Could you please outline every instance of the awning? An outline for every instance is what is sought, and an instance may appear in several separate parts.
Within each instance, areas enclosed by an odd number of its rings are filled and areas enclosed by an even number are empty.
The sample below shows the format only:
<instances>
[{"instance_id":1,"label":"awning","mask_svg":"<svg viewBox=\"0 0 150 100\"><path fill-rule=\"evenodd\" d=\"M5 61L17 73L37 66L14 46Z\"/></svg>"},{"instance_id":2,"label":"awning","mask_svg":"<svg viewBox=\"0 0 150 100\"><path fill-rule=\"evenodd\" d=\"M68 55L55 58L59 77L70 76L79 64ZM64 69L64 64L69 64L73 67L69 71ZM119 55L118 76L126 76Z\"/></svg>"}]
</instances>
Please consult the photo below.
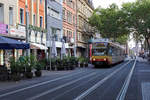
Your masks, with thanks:
<instances>
[{"instance_id":1,"label":"awning","mask_svg":"<svg viewBox=\"0 0 150 100\"><path fill-rule=\"evenodd\" d=\"M30 46L31 49L36 49L45 50L49 49L47 47L41 44L33 43L31 43Z\"/></svg>"},{"instance_id":2,"label":"awning","mask_svg":"<svg viewBox=\"0 0 150 100\"><path fill-rule=\"evenodd\" d=\"M30 47L31 46L27 43L25 43L12 39L1 36L0 37L0 49L29 49Z\"/></svg>"}]
</instances>

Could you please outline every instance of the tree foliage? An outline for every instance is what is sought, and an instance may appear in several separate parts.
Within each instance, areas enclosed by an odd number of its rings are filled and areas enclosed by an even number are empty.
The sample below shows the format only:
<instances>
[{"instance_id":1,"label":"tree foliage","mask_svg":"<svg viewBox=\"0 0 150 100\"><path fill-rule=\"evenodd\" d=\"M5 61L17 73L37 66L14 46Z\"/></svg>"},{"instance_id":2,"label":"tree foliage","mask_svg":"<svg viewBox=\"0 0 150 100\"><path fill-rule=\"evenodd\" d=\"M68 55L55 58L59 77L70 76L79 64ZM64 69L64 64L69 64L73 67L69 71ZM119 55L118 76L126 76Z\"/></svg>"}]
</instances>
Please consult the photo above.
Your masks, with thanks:
<instances>
[{"instance_id":1,"label":"tree foliage","mask_svg":"<svg viewBox=\"0 0 150 100\"><path fill-rule=\"evenodd\" d=\"M126 28L125 24L122 24L126 21L122 18L124 17L124 13L122 13L116 4L112 4L111 6L110 4L110 7L105 9L103 8L98 8L94 11L93 15L89 18L89 22L91 25L96 27L100 32L102 36L102 37L111 39L115 41L120 40L117 38L122 37L123 39L123 36L127 36L128 30ZM125 42L119 41L120 43L124 43ZM126 39L125 37L124 39Z\"/></svg>"},{"instance_id":2,"label":"tree foliage","mask_svg":"<svg viewBox=\"0 0 150 100\"><path fill-rule=\"evenodd\" d=\"M140 42L144 39L143 38L146 40L149 47L150 49L150 43L149 45L148 40L150 37L150 0L137 0L136 2L128 3L124 3L122 6L122 8L118 8L117 5L113 4L109 7L105 9L103 8L97 8L94 12L90 19L89 17L89 22L91 25L96 27L100 32L103 38L104 37L109 38L117 41L118 42L123 43L127 40L130 33L132 33L136 42Z\"/></svg>"}]
</instances>

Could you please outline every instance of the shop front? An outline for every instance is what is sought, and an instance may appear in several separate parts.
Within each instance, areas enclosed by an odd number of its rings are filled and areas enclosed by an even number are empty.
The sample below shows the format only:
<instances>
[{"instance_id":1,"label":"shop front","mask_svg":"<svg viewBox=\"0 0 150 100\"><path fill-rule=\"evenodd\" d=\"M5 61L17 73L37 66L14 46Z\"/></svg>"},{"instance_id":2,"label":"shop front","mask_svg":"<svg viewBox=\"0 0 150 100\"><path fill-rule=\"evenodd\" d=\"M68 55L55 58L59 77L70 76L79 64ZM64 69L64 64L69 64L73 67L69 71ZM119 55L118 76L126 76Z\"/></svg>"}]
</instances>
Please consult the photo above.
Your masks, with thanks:
<instances>
[{"instance_id":1,"label":"shop front","mask_svg":"<svg viewBox=\"0 0 150 100\"><path fill-rule=\"evenodd\" d=\"M20 55L17 55L22 53L22 50L27 49L31 48L30 47L29 44L25 43L12 39L1 36L0 37L0 65L5 65L7 67L11 66L9 65L9 61L10 57L18 58L16 57L18 56Z\"/></svg>"},{"instance_id":2,"label":"shop front","mask_svg":"<svg viewBox=\"0 0 150 100\"><path fill-rule=\"evenodd\" d=\"M30 50L31 54L32 54L38 59L36 60L41 60L46 58L46 52L48 49L45 45L34 43L30 43Z\"/></svg>"}]
</instances>

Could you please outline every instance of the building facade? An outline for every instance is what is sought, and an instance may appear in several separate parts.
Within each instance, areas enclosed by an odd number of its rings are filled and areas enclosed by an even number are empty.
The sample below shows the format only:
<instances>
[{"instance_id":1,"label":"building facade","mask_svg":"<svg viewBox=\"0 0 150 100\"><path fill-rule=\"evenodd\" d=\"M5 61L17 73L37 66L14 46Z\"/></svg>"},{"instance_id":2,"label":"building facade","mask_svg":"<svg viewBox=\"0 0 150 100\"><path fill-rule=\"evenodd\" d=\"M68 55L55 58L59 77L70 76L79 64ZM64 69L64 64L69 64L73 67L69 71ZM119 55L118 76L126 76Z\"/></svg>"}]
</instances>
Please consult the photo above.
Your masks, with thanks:
<instances>
[{"instance_id":1,"label":"building facade","mask_svg":"<svg viewBox=\"0 0 150 100\"><path fill-rule=\"evenodd\" d=\"M77 0L77 56L82 56L87 57L88 55L88 41L92 36L92 28L88 23L88 18L92 15L94 8L91 0Z\"/></svg>"},{"instance_id":2,"label":"building facade","mask_svg":"<svg viewBox=\"0 0 150 100\"><path fill-rule=\"evenodd\" d=\"M47 48L46 45L46 40L45 23L45 0L18 0L17 7L18 15L16 16L18 16L17 20L18 26L22 26L22 30L24 26L24 32L26 33L25 27L26 25L26 21L28 24L28 41L30 44L30 53L35 55L39 59L41 59L45 57L45 53Z\"/></svg>"},{"instance_id":3,"label":"building facade","mask_svg":"<svg viewBox=\"0 0 150 100\"><path fill-rule=\"evenodd\" d=\"M58 56L62 55L60 54L62 45L62 41L63 33L62 26L63 28L62 23L62 0L46 0L46 9L47 9L46 13L47 11L46 15L47 19L46 20L47 24L46 22L47 26L46 24L47 30L47 45L50 46L52 45L48 45L52 43L49 41L52 41L54 39L56 45L57 51L57 56ZM68 47L66 44L66 48Z\"/></svg>"},{"instance_id":4,"label":"building facade","mask_svg":"<svg viewBox=\"0 0 150 100\"><path fill-rule=\"evenodd\" d=\"M63 13L62 11L63 15L63 38L65 41L65 42L69 44L69 49L66 51L68 51L68 55L69 55L73 56L74 54L75 38L76 38L75 34L76 36L76 0L63 0Z\"/></svg>"},{"instance_id":5,"label":"building facade","mask_svg":"<svg viewBox=\"0 0 150 100\"><path fill-rule=\"evenodd\" d=\"M25 38L23 37L15 36L12 34L11 33L11 28L15 28L16 27L17 17L17 0L0 0L0 17L1 15L0 20L0 36L2 36L18 40L24 40ZM0 65L4 65L5 64L7 66L9 66L9 58L12 56L17 57L18 52L22 52L22 50L18 50L14 49L16 50L0 50Z\"/></svg>"}]
</instances>

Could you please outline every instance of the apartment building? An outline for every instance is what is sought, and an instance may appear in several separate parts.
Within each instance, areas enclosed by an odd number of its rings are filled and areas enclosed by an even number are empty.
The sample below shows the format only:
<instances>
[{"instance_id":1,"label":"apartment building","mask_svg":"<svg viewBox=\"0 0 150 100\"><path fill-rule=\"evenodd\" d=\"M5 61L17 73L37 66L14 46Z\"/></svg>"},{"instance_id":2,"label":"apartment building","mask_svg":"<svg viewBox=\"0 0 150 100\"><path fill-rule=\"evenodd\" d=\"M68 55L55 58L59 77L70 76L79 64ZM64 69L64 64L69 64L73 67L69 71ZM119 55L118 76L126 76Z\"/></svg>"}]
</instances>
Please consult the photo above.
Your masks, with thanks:
<instances>
[{"instance_id":1,"label":"apartment building","mask_svg":"<svg viewBox=\"0 0 150 100\"><path fill-rule=\"evenodd\" d=\"M15 28L16 27L17 17L17 0L0 0L0 36L4 36L5 37L14 39L19 40L21 41L25 39L25 37L22 37L16 36L12 34L11 34L10 30L11 28ZM5 64L7 66L9 66L9 58L12 56L17 57L18 52L22 52L22 50L18 50L14 49L16 50L0 50L0 65L4 65Z\"/></svg>"},{"instance_id":2,"label":"apartment building","mask_svg":"<svg viewBox=\"0 0 150 100\"><path fill-rule=\"evenodd\" d=\"M45 0L18 0L17 7L17 13L18 11L17 16L18 16L17 19L18 26L20 26L25 30L26 23L26 21L29 26L28 29L28 38L30 45L30 52L36 56L37 56L37 58L41 59L45 57L46 50L47 50L46 44L46 40L45 23ZM26 34L26 31L24 31L25 32Z\"/></svg>"},{"instance_id":3,"label":"apartment building","mask_svg":"<svg viewBox=\"0 0 150 100\"><path fill-rule=\"evenodd\" d=\"M57 51L57 56L61 57L59 56L61 56L61 52L62 42L63 32L62 27L63 29L62 22L62 0L46 0L46 11L47 9L46 18L47 18L46 20L47 24L46 22L47 32L47 42L48 40L47 45L50 46L52 46L48 44L52 43L50 41L54 40L56 45ZM65 47L68 48L68 44L66 43L65 42Z\"/></svg>"},{"instance_id":4,"label":"apartment building","mask_svg":"<svg viewBox=\"0 0 150 100\"><path fill-rule=\"evenodd\" d=\"M77 56L84 56L84 57L88 56L88 41L92 36L93 35L92 28L88 23L88 18L92 15L94 8L92 2L92 0L77 0Z\"/></svg>"},{"instance_id":5,"label":"apartment building","mask_svg":"<svg viewBox=\"0 0 150 100\"><path fill-rule=\"evenodd\" d=\"M69 56L70 55L73 56L74 54L74 50L76 35L76 0L63 0L63 38L65 41L65 42L69 44L69 47L67 51Z\"/></svg>"}]
</instances>

